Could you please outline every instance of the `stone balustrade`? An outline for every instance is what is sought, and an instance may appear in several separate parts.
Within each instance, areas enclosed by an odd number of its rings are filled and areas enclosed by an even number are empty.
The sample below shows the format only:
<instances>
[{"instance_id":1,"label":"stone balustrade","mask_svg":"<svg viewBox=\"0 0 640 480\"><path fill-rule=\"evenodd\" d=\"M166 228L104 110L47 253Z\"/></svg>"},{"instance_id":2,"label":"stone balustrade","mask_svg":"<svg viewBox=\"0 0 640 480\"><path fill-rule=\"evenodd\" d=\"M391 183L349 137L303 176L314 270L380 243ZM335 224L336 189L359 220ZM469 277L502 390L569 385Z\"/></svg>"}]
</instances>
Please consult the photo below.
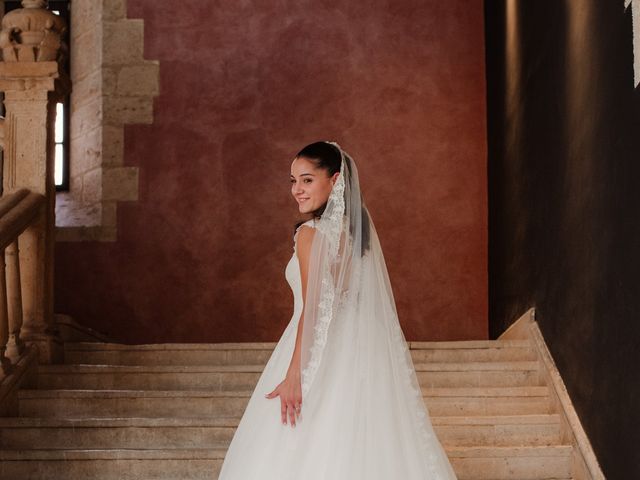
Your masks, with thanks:
<instances>
[{"instance_id":1,"label":"stone balustrade","mask_svg":"<svg viewBox=\"0 0 640 480\"><path fill-rule=\"evenodd\" d=\"M32 303L37 297L27 291L23 292L23 288L32 290L32 285L22 280L32 280L37 271L33 271L39 256L37 251L27 249L21 253L19 246L19 238L38 236L38 221L42 216L45 196L22 189L0 198L0 249L4 251L4 262L0 261L0 365L5 375L12 372L14 364L25 350L21 334L41 331L40 325L34 324L39 317L33 314L27 315L25 320L24 312L30 313L35 311L40 307ZM21 277L21 263L23 273Z\"/></svg>"},{"instance_id":2,"label":"stone balustrade","mask_svg":"<svg viewBox=\"0 0 640 480\"><path fill-rule=\"evenodd\" d=\"M56 105L70 90L69 78L63 67L68 53L63 39L67 28L64 20L47 9L47 0L23 0L21 9L14 10L3 16L0 34L0 91L4 92L5 118L0 119L0 140L3 150L3 195L0 199L0 247L4 252L4 262L0 262L0 361L5 374L10 371L13 357L19 357L27 346L36 346L39 363L58 363L62 361L63 351L54 321L53 306L53 262L55 222L54 137Z\"/></svg>"}]
</instances>

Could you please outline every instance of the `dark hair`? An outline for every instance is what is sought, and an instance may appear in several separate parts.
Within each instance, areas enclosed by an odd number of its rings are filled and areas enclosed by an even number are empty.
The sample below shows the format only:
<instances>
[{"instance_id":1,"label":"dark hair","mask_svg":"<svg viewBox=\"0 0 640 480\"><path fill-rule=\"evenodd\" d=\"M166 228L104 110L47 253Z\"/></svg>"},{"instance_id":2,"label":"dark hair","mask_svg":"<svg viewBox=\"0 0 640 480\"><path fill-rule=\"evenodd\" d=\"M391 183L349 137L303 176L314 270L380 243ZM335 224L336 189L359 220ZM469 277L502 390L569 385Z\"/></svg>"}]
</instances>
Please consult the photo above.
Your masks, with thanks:
<instances>
[{"instance_id":1,"label":"dark hair","mask_svg":"<svg viewBox=\"0 0 640 480\"><path fill-rule=\"evenodd\" d=\"M296 154L295 158L303 157L310 160L318 168L326 169L329 177L340 171L342 162L342 156L339 148L332 144L325 141L320 141L308 145L301 150ZM364 207L364 202L362 202L362 255L369 249L369 242L370 238L368 213ZM319 218L325 210L327 203L312 212L315 218ZM294 226L294 232L297 228L305 222L301 221ZM353 224L350 228L352 235L354 228ZM349 169L349 163L347 162L345 168Z\"/></svg>"},{"instance_id":2,"label":"dark hair","mask_svg":"<svg viewBox=\"0 0 640 480\"><path fill-rule=\"evenodd\" d=\"M341 170L342 156L339 149L335 146L325 141L320 141L308 145L298 152L295 158L303 157L311 161L316 167L327 171L330 177ZM315 218L320 218L326 207L326 201L325 204L312 212ZM305 222L301 222L299 225Z\"/></svg>"}]
</instances>

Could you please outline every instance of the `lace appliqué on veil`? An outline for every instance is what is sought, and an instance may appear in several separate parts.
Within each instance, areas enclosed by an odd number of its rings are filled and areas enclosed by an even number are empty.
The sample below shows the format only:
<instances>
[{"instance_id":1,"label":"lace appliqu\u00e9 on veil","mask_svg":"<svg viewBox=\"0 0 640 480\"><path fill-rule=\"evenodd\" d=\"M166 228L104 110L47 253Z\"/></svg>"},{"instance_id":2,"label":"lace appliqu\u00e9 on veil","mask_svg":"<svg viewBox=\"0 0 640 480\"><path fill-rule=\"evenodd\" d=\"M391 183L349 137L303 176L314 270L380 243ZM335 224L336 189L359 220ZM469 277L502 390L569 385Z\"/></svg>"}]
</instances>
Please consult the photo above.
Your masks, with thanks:
<instances>
[{"instance_id":1,"label":"lace appliqu\u00e9 on veil","mask_svg":"<svg viewBox=\"0 0 640 480\"><path fill-rule=\"evenodd\" d=\"M346 296L347 292L343 293L337 304L335 304L336 295L334 281L329 268L324 268L322 274L318 315L314 329L312 345L310 349L310 358L308 363L301 373L301 384L303 397L307 394L321 361L323 351L326 344L329 327L333 316L338 306ZM345 208L344 192L345 188L344 177L344 163L343 161L339 177L332 189L327 205L327 211L320 221L317 228L325 237L328 245L329 264L337 258L341 233L343 228L343 219Z\"/></svg>"}]
</instances>

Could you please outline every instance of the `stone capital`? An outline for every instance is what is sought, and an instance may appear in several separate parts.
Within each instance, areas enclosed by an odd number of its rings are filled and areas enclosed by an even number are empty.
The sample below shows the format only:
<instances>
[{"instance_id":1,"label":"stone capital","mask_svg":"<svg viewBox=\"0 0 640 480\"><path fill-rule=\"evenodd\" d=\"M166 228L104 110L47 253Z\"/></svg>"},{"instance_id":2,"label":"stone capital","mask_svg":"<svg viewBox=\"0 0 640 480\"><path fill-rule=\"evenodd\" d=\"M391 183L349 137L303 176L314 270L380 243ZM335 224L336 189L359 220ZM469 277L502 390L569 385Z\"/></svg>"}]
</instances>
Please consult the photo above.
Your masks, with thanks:
<instances>
[{"instance_id":1,"label":"stone capital","mask_svg":"<svg viewBox=\"0 0 640 480\"><path fill-rule=\"evenodd\" d=\"M57 62L53 61L46 62L0 62L0 91L4 91L7 99L11 98L34 99L42 95L38 92L55 92L56 96L63 96L70 91L71 86L68 76Z\"/></svg>"},{"instance_id":2,"label":"stone capital","mask_svg":"<svg viewBox=\"0 0 640 480\"><path fill-rule=\"evenodd\" d=\"M67 58L68 49L62 38L67 30L66 23L61 17L46 9L48 2L44 0L22 0L23 8L10 11L2 19L0 34L0 49L5 62L38 62L55 61L62 62Z\"/></svg>"}]
</instances>

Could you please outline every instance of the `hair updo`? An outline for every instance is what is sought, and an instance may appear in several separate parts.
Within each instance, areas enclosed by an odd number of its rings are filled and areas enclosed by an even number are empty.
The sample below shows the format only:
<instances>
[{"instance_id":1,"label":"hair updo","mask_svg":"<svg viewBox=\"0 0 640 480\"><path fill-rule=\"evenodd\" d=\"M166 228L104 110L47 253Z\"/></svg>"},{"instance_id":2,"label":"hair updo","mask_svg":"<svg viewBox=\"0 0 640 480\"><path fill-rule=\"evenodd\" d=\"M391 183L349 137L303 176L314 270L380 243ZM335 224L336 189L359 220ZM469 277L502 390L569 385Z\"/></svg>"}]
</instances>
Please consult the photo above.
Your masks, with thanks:
<instances>
[{"instance_id":1,"label":"hair updo","mask_svg":"<svg viewBox=\"0 0 640 480\"><path fill-rule=\"evenodd\" d=\"M341 170L342 158L342 154L339 148L328 142L324 141L320 141L308 145L298 152L295 158L302 157L310 160L317 168L326 169L330 177ZM361 224L357 226L355 225L349 225L349 231L354 236L356 229L360 229L362 237L362 248L361 255L363 255L370 249L370 221L368 212L365 207L361 196ZM327 207L327 201L326 203L311 213L318 219ZM301 221L294 226L294 231L305 222ZM345 167L350 175L350 165L348 161Z\"/></svg>"},{"instance_id":2,"label":"hair updo","mask_svg":"<svg viewBox=\"0 0 640 480\"><path fill-rule=\"evenodd\" d=\"M311 161L316 167L327 171L329 177L333 176L336 172L340 172L342 160L342 156L339 148L334 145L324 141L320 141L308 145L301 150L296 154L295 158L303 157ZM320 218L325 209L327 204L326 203L311 213L316 218ZM296 225L296 229L300 225L305 222L301 222Z\"/></svg>"}]
</instances>

